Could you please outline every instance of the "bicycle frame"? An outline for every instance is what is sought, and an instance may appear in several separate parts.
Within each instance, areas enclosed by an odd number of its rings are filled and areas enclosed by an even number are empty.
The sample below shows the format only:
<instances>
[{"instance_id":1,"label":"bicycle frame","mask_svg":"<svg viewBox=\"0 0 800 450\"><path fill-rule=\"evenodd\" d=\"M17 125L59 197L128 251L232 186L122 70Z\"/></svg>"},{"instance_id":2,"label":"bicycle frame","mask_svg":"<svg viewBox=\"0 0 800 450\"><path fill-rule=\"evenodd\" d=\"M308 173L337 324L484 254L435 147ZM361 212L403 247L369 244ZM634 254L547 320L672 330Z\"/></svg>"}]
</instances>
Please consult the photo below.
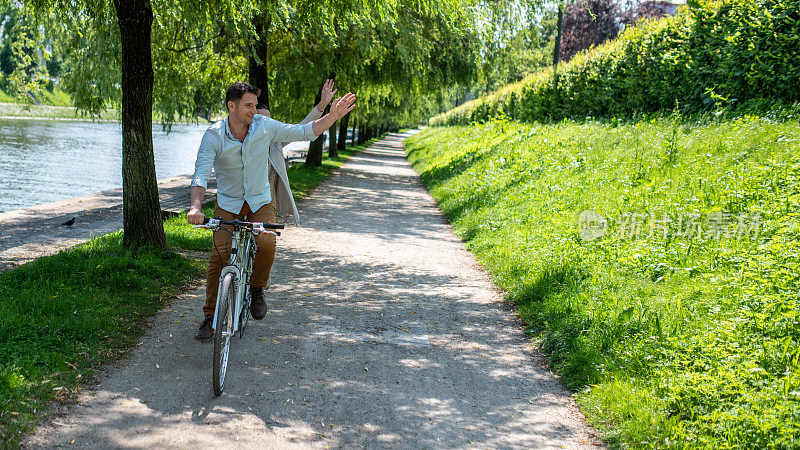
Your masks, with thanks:
<instances>
[{"instance_id":1,"label":"bicycle frame","mask_svg":"<svg viewBox=\"0 0 800 450\"><path fill-rule=\"evenodd\" d=\"M244 222L237 220L210 219L206 218L202 225L195 225L195 227L210 229L216 232L221 228L231 233L231 248L228 264L221 270L217 300L213 321L214 337L213 382L214 392L217 397L222 393L227 368L229 351L232 337L238 332L241 339L249 316L248 287L257 248L255 236L265 233L280 235L276 230L284 228L284 224L252 222ZM234 295L229 305L225 295L232 289ZM225 310L225 318L220 317L222 305L226 305ZM228 319L224 327L220 327L220 321ZM229 224L233 229L222 227ZM230 285L226 280L230 277Z\"/></svg>"},{"instance_id":2,"label":"bicycle frame","mask_svg":"<svg viewBox=\"0 0 800 450\"><path fill-rule=\"evenodd\" d=\"M240 326L241 313L247 290L242 288L248 285L252 269L253 258L257 249L257 245L250 230L243 229L238 231L237 236L233 236L231 242L231 252L228 263L222 270L220 274L220 284L213 322L214 329L217 329L218 323L218 313L222 295L225 295L221 288L222 281L227 273L232 273L234 276L235 297L231 306L233 311L233 324L232 329L241 331Z\"/></svg>"}]
</instances>

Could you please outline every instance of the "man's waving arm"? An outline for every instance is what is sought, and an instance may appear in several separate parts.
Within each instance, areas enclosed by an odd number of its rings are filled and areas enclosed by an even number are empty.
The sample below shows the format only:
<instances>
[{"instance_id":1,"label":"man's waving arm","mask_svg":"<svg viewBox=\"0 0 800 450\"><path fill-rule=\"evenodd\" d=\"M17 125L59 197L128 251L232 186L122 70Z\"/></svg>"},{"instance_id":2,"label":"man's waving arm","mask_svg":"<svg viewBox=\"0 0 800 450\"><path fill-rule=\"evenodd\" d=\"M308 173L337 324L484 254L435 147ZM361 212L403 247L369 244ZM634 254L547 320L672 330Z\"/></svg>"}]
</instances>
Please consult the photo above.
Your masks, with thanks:
<instances>
[{"instance_id":1,"label":"man's waving arm","mask_svg":"<svg viewBox=\"0 0 800 450\"><path fill-rule=\"evenodd\" d=\"M356 97L353 93L349 93L341 98L336 100L330 110L330 113L316 120L312 123L292 125L283 123L269 119L264 122L270 141L285 142L302 141L306 141L315 139L325 131L331 127L335 121L342 117L354 109Z\"/></svg>"}]
</instances>

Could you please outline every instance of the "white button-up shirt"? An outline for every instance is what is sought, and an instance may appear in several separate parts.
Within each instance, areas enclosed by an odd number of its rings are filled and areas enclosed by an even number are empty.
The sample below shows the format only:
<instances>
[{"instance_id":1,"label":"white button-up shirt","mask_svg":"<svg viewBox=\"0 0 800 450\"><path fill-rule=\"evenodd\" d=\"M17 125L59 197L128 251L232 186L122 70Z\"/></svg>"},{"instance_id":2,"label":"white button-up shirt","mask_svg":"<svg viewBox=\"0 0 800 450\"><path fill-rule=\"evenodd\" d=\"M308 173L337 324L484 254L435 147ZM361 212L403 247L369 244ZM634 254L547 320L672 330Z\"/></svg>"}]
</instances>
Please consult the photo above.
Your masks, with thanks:
<instances>
[{"instance_id":1,"label":"white button-up shirt","mask_svg":"<svg viewBox=\"0 0 800 450\"><path fill-rule=\"evenodd\" d=\"M191 185L206 188L213 166L217 179L217 202L222 209L236 214L240 212L245 201L253 212L272 201L268 177L269 169L268 155L270 142L289 142L316 139L311 123L296 125L285 124L262 115L255 115L243 143L234 138L230 131L227 118L211 125L202 138L195 165L195 171Z\"/></svg>"}]
</instances>

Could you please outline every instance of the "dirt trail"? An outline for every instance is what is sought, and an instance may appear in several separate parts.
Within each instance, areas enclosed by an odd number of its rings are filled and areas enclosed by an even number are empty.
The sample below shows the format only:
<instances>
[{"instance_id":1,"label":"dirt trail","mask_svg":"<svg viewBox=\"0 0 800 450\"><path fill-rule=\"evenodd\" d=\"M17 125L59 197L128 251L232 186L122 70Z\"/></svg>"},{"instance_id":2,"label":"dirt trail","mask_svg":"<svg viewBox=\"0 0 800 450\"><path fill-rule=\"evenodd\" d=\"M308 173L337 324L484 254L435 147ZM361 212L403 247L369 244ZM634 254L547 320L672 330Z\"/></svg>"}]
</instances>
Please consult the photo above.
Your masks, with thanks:
<instances>
[{"instance_id":1,"label":"dirt trail","mask_svg":"<svg viewBox=\"0 0 800 450\"><path fill-rule=\"evenodd\" d=\"M243 339L234 339L225 393L214 399L211 386L211 345L193 341L202 302L202 286L176 300L155 319L150 331L128 359L119 363L75 404L25 443L33 447L78 446L93 447L224 448L351 447L382 448L572 448L591 446L596 442L571 398L526 340L515 317L445 221L404 157L401 134L394 134L357 155L301 205L302 227L289 227L281 237L268 300L271 312L263 322L251 321Z\"/></svg>"}]
</instances>

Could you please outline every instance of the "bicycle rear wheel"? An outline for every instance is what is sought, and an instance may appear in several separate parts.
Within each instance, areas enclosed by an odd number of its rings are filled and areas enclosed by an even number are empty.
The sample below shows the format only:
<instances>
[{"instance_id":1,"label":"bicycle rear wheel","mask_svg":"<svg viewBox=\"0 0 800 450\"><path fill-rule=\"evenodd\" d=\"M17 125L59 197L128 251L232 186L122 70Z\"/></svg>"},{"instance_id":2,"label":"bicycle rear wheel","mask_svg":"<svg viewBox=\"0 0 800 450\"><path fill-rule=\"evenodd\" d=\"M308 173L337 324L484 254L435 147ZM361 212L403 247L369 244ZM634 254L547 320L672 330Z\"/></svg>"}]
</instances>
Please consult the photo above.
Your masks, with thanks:
<instances>
[{"instance_id":1,"label":"bicycle rear wheel","mask_svg":"<svg viewBox=\"0 0 800 450\"><path fill-rule=\"evenodd\" d=\"M234 333L233 326L233 313L232 309L235 292L234 277L232 273L227 273L220 284L219 294L217 302L217 322L214 337L213 362L213 385L215 397L221 395L224 385L228 360L231 339Z\"/></svg>"}]
</instances>

